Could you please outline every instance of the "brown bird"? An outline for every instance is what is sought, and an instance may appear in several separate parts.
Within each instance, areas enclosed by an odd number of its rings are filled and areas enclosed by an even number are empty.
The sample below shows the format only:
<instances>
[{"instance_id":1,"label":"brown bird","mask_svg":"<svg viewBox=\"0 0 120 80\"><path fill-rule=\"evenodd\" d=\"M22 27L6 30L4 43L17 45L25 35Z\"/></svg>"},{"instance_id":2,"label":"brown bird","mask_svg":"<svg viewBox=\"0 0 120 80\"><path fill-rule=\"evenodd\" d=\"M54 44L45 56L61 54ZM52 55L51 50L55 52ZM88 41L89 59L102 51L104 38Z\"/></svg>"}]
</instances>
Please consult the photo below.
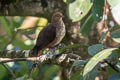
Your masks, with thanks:
<instances>
[{"instance_id":1,"label":"brown bird","mask_svg":"<svg viewBox=\"0 0 120 80\"><path fill-rule=\"evenodd\" d=\"M56 46L58 44L59 44L65 35L66 32L65 27L65 26L62 19L63 15L63 14L59 12L55 12L57 13L54 13L52 17L50 25L49 23L48 26L44 27L40 32L37 39L36 44L32 50L32 55L35 56L40 56L41 55L41 51L44 49Z\"/></svg>"}]
</instances>

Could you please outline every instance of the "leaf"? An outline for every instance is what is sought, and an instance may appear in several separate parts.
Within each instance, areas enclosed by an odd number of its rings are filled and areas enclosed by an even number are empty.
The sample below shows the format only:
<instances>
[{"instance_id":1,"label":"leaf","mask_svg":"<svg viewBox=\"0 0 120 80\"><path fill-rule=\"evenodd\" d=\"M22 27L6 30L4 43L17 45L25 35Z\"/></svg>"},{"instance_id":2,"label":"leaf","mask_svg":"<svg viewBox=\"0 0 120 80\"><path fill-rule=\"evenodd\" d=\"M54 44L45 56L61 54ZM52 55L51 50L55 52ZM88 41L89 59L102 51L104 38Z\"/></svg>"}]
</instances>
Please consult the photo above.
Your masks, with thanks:
<instances>
[{"instance_id":1,"label":"leaf","mask_svg":"<svg viewBox=\"0 0 120 80\"><path fill-rule=\"evenodd\" d=\"M114 52L116 52L118 57L120 57L120 45L119 47L118 45L119 49Z\"/></svg>"},{"instance_id":2,"label":"leaf","mask_svg":"<svg viewBox=\"0 0 120 80\"><path fill-rule=\"evenodd\" d=\"M68 49L70 49L73 48L71 49L75 48L79 48L83 47L81 48L85 47L84 48L88 47L88 45L82 44L72 44L74 45L69 45L64 47L60 49L59 48L59 53L62 53Z\"/></svg>"},{"instance_id":3,"label":"leaf","mask_svg":"<svg viewBox=\"0 0 120 80\"><path fill-rule=\"evenodd\" d=\"M119 26L120 24L120 4L116 5L116 6L112 8L111 12L114 19Z\"/></svg>"},{"instance_id":4,"label":"leaf","mask_svg":"<svg viewBox=\"0 0 120 80\"><path fill-rule=\"evenodd\" d=\"M8 72L7 71L3 66L4 65L0 65L0 74L1 72L0 76L0 80L5 80L3 79L8 80L12 78L9 77L5 77L8 76Z\"/></svg>"},{"instance_id":5,"label":"leaf","mask_svg":"<svg viewBox=\"0 0 120 80\"><path fill-rule=\"evenodd\" d=\"M25 45L24 42L19 39L17 39L13 41L13 43L16 47L17 45L21 50L25 50L30 49L34 46L29 45Z\"/></svg>"},{"instance_id":6,"label":"leaf","mask_svg":"<svg viewBox=\"0 0 120 80\"><path fill-rule=\"evenodd\" d=\"M104 45L100 44L94 44L96 45L89 46L88 49L88 53L92 56L93 56L99 52L104 49Z\"/></svg>"},{"instance_id":7,"label":"leaf","mask_svg":"<svg viewBox=\"0 0 120 80\"><path fill-rule=\"evenodd\" d=\"M70 80L79 80L80 78L81 76L82 78L82 71L84 70L78 70L74 72L71 76Z\"/></svg>"},{"instance_id":8,"label":"leaf","mask_svg":"<svg viewBox=\"0 0 120 80\"><path fill-rule=\"evenodd\" d=\"M90 73L99 62L109 57L112 53L112 51L118 49L116 48L108 48L110 49L106 49L98 53L90 59L90 60L86 65L84 69L83 76L84 79L87 75L92 74Z\"/></svg>"},{"instance_id":9,"label":"leaf","mask_svg":"<svg viewBox=\"0 0 120 80\"><path fill-rule=\"evenodd\" d=\"M80 80L95 80L96 75L99 73L98 69L99 65L95 66L94 69L89 73L91 74L87 74L84 78L83 76Z\"/></svg>"},{"instance_id":10,"label":"leaf","mask_svg":"<svg viewBox=\"0 0 120 80\"><path fill-rule=\"evenodd\" d=\"M73 65L73 66L78 67L85 65L88 61L88 59L86 60L76 60L74 64Z\"/></svg>"},{"instance_id":11,"label":"leaf","mask_svg":"<svg viewBox=\"0 0 120 80\"><path fill-rule=\"evenodd\" d=\"M113 40L116 42L120 43L120 30L115 30L114 32L113 30L110 34Z\"/></svg>"},{"instance_id":12,"label":"leaf","mask_svg":"<svg viewBox=\"0 0 120 80\"><path fill-rule=\"evenodd\" d=\"M17 70L15 70L15 75L18 76L24 75L29 71L27 65L26 67L26 62L20 62L16 64L20 64L19 65L20 68ZM24 78L25 78L25 77L24 76Z\"/></svg>"},{"instance_id":13,"label":"leaf","mask_svg":"<svg viewBox=\"0 0 120 80\"><path fill-rule=\"evenodd\" d=\"M13 30L15 31L15 29L19 27L19 25L20 27L24 19L22 18L24 17L17 16L13 16L15 17L10 17L12 18L10 22L11 22L12 25L10 26L13 26Z\"/></svg>"},{"instance_id":14,"label":"leaf","mask_svg":"<svg viewBox=\"0 0 120 80\"><path fill-rule=\"evenodd\" d=\"M38 24L36 25L41 26L43 27L47 25L48 21L46 18L41 18L43 17L39 18Z\"/></svg>"},{"instance_id":15,"label":"leaf","mask_svg":"<svg viewBox=\"0 0 120 80\"><path fill-rule=\"evenodd\" d=\"M0 50L4 49L9 42L9 40L3 36L0 35Z\"/></svg>"},{"instance_id":16,"label":"leaf","mask_svg":"<svg viewBox=\"0 0 120 80\"><path fill-rule=\"evenodd\" d=\"M120 2L120 0L107 0L107 1L111 7L113 7L119 4Z\"/></svg>"},{"instance_id":17,"label":"leaf","mask_svg":"<svg viewBox=\"0 0 120 80\"><path fill-rule=\"evenodd\" d=\"M2 24L5 31L9 37L12 37L13 33L12 35L11 25L10 27L6 17L0 17L0 20Z\"/></svg>"},{"instance_id":18,"label":"leaf","mask_svg":"<svg viewBox=\"0 0 120 80\"><path fill-rule=\"evenodd\" d=\"M30 29L34 27L35 27L35 25L39 18L37 17L33 17L30 16L26 17L20 27L19 27L16 29L22 30L26 29Z\"/></svg>"},{"instance_id":19,"label":"leaf","mask_svg":"<svg viewBox=\"0 0 120 80\"><path fill-rule=\"evenodd\" d=\"M120 25L120 14L119 16L120 12L120 0L107 0L111 7L111 12L113 17L116 22L116 23Z\"/></svg>"},{"instance_id":20,"label":"leaf","mask_svg":"<svg viewBox=\"0 0 120 80\"><path fill-rule=\"evenodd\" d=\"M81 32L83 36L87 37L89 32L92 30L90 29L94 26L92 26L94 21L92 17L92 15L89 15L88 17L83 24L82 26L81 24L80 32Z\"/></svg>"},{"instance_id":21,"label":"leaf","mask_svg":"<svg viewBox=\"0 0 120 80\"><path fill-rule=\"evenodd\" d=\"M44 70L44 72L45 76L44 74L44 79L42 80L49 80L53 74L54 75L57 71L58 73L59 67L60 66L53 65L51 66L47 66L46 70L44 67L45 72Z\"/></svg>"},{"instance_id":22,"label":"leaf","mask_svg":"<svg viewBox=\"0 0 120 80\"><path fill-rule=\"evenodd\" d=\"M120 63L119 61L116 65L117 70L120 72Z\"/></svg>"},{"instance_id":23,"label":"leaf","mask_svg":"<svg viewBox=\"0 0 120 80\"><path fill-rule=\"evenodd\" d=\"M116 73L116 70L118 70L119 71L119 69L117 68L117 63L120 62L118 61L118 57L116 53L116 51L118 51L119 49L116 50L112 52L112 54L109 56L109 59L107 61L109 62L109 66L106 67L106 71L108 75L111 75L111 74ZM114 67L114 70L113 67ZM110 66L110 65L112 65ZM115 70L115 69L117 69ZM112 66L112 67L111 66Z\"/></svg>"},{"instance_id":24,"label":"leaf","mask_svg":"<svg viewBox=\"0 0 120 80\"><path fill-rule=\"evenodd\" d=\"M104 1L105 0L94 0L92 10L93 17L96 21L100 21L102 17L103 13Z\"/></svg>"},{"instance_id":25,"label":"leaf","mask_svg":"<svg viewBox=\"0 0 120 80\"><path fill-rule=\"evenodd\" d=\"M70 19L74 22L81 20L84 16L88 13L92 6L92 2L89 0L78 0L74 1L74 2L69 4L68 7L68 15Z\"/></svg>"},{"instance_id":26,"label":"leaf","mask_svg":"<svg viewBox=\"0 0 120 80\"><path fill-rule=\"evenodd\" d=\"M106 69L106 74L108 75L110 75L117 72L109 66L107 66Z\"/></svg>"}]
</instances>

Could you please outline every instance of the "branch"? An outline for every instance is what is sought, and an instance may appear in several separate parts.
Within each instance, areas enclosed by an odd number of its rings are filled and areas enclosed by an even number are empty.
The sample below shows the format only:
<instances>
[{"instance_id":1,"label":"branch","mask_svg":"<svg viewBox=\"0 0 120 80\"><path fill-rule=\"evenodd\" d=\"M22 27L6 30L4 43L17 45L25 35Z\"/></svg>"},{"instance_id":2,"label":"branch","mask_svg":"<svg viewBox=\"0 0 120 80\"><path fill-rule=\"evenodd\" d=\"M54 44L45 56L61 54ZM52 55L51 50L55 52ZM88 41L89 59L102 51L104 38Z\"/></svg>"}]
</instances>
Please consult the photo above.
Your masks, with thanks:
<instances>
[{"instance_id":1,"label":"branch","mask_svg":"<svg viewBox=\"0 0 120 80\"><path fill-rule=\"evenodd\" d=\"M47 17L45 16L50 16L54 11L59 10L64 10L63 6L65 6L64 2L62 1L64 0L1 0L0 3L0 15L5 16L31 16L29 15L34 16L43 16Z\"/></svg>"},{"instance_id":2,"label":"branch","mask_svg":"<svg viewBox=\"0 0 120 80\"><path fill-rule=\"evenodd\" d=\"M47 51L43 51L43 55L42 55L38 57L30 57L31 53L31 50L20 50L16 51L12 50L8 50L0 51L0 57L1 55L0 62L1 63L3 63L15 61L37 61L42 63L43 62L48 63L57 64L65 66L69 67L67 66L69 66L74 62L73 59L74 58L70 58L71 56L75 57L79 57L80 56L71 55L70 52L66 52L69 50L67 49L74 48L86 47L86 45L80 44L76 44L74 45L69 45L64 47L60 49L56 49L54 50L53 48L53 51L49 50Z\"/></svg>"},{"instance_id":3,"label":"branch","mask_svg":"<svg viewBox=\"0 0 120 80\"><path fill-rule=\"evenodd\" d=\"M60 52L61 53L62 53L68 49L79 48L83 48L83 47L87 48L88 46L89 45L81 44L73 44L75 45L70 45L66 46L59 50Z\"/></svg>"},{"instance_id":4,"label":"branch","mask_svg":"<svg viewBox=\"0 0 120 80\"><path fill-rule=\"evenodd\" d=\"M0 63L3 63L15 61L37 61L41 63L44 63L42 62L47 63L54 64L65 65L61 63L66 62L64 63L69 64L67 66L70 64L68 63L72 63L71 62L67 56L69 55L67 54L63 54L58 57L56 57L56 53L54 57L54 54L48 54L50 55L46 54L43 54L45 55L41 55L40 57L35 57L21 58L0 58Z\"/></svg>"}]
</instances>

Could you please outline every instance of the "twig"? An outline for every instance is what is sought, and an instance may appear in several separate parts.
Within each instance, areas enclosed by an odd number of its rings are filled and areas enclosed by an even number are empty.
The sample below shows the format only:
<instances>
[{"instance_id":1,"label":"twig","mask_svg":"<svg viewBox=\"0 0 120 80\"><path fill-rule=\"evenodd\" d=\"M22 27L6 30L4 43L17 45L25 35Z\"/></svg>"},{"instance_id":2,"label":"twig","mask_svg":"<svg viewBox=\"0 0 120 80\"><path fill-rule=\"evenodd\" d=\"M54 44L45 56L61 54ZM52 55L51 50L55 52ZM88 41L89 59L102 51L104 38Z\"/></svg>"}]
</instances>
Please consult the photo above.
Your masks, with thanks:
<instances>
[{"instance_id":1,"label":"twig","mask_svg":"<svg viewBox=\"0 0 120 80\"><path fill-rule=\"evenodd\" d=\"M6 64L2 63L2 66L12 75L15 80L16 78L16 76L10 68L9 70L9 68ZM12 37L10 41L8 42L4 48L5 50L7 46L7 45L11 43L12 43L12 40L13 42L16 36L17 32L15 32L15 33Z\"/></svg>"},{"instance_id":2,"label":"twig","mask_svg":"<svg viewBox=\"0 0 120 80\"><path fill-rule=\"evenodd\" d=\"M5 58L21 58L30 57L31 53L31 50L16 50L18 51L12 50L3 50L5 51L0 51L0 57ZM64 47L60 49L58 49L53 53L51 54L56 54L56 51L58 51L58 54L64 53L66 50L76 48L84 47L88 47L88 45L82 44L76 44L72 45L69 45ZM50 53L52 52L48 51L44 54Z\"/></svg>"},{"instance_id":3,"label":"twig","mask_svg":"<svg viewBox=\"0 0 120 80\"><path fill-rule=\"evenodd\" d=\"M14 59L10 58L0 58L0 63L4 63L16 61L41 61L39 57L31 57L27 58L12 58Z\"/></svg>"},{"instance_id":4,"label":"twig","mask_svg":"<svg viewBox=\"0 0 120 80\"><path fill-rule=\"evenodd\" d=\"M16 77L12 70L11 69L10 70L8 66L3 63L2 62L3 67L8 71L9 71L9 73L14 77L12 78L16 79Z\"/></svg>"},{"instance_id":5,"label":"twig","mask_svg":"<svg viewBox=\"0 0 120 80\"><path fill-rule=\"evenodd\" d=\"M36 61L41 63L45 62L44 63L56 64L62 66L64 68L71 67L71 65L72 65L74 61L71 60L74 59L75 54L72 58L69 57L73 55L69 54L70 53L65 51L72 48L87 47L86 45L80 44L75 44L77 45L72 45L66 46L60 49L55 50L51 52L51 50L45 51L45 52L43 51L44 54L38 57L30 57L31 51L32 50L17 50L19 51L10 50L0 51L0 56L3 58L0 58L0 63L14 62L17 61L29 61L36 62Z\"/></svg>"}]
</instances>

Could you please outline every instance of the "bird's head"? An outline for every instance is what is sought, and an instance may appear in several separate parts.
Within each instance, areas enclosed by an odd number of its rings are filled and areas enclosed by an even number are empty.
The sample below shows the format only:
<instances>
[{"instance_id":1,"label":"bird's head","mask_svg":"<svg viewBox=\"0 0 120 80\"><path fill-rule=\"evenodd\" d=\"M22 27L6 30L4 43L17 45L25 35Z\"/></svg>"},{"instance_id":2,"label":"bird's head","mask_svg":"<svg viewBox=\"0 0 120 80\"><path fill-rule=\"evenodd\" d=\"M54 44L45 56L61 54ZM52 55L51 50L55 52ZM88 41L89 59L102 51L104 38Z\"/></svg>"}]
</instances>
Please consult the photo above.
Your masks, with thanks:
<instances>
[{"instance_id":1,"label":"bird's head","mask_svg":"<svg viewBox=\"0 0 120 80\"><path fill-rule=\"evenodd\" d=\"M52 21L61 21L63 17L63 14L61 12L58 12L54 13L52 17Z\"/></svg>"}]
</instances>

